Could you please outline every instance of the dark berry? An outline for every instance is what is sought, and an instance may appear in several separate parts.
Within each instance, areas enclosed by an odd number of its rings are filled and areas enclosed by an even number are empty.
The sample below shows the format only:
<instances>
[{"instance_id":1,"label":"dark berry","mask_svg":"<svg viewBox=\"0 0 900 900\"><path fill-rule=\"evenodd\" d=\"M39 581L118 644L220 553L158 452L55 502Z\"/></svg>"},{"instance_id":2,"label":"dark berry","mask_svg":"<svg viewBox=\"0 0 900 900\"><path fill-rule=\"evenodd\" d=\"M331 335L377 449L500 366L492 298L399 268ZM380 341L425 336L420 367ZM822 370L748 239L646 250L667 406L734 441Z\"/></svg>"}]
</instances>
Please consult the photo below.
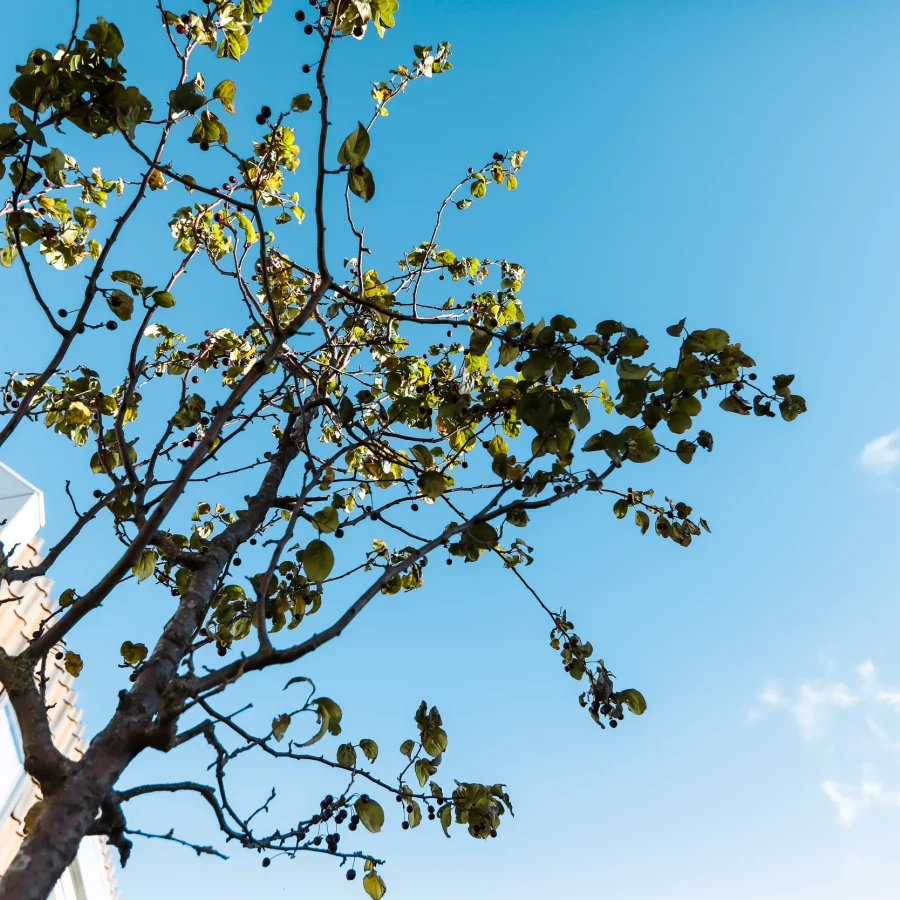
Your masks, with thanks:
<instances>
[{"instance_id":1,"label":"dark berry","mask_svg":"<svg viewBox=\"0 0 900 900\"><path fill-rule=\"evenodd\" d=\"M209 142L204 140L200 142L199 146L202 152L203 151L208 151L210 146Z\"/></svg>"},{"instance_id":2,"label":"dark berry","mask_svg":"<svg viewBox=\"0 0 900 900\"><path fill-rule=\"evenodd\" d=\"M267 857L265 857L262 861L262 866L265 867L269 867L271 863L271 860Z\"/></svg>"},{"instance_id":3,"label":"dark berry","mask_svg":"<svg viewBox=\"0 0 900 900\"><path fill-rule=\"evenodd\" d=\"M180 24L176 26L176 32L181 35L185 34L185 27Z\"/></svg>"},{"instance_id":4,"label":"dark berry","mask_svg":"<svg viewBox=\"0 0 900 900\"><path fill-rule=\"evenodd\" d=\"M68 315L68 311L64 309L58 309L57 313L59 317L64 318Z\"/></svg>"},{"instance_id":5,"label":"dark berry","mask_svg":"<svg viewBox=\"0 0 900 900\"><path fill-rule=\"evenodd\" d=\"M267 119L271 117L272 111L270 107L264 104L259 113Z\"/></svg>"},{"instance_id":6,"label":"dark berry","mask_svg":"<svg viewBox=\"0 0 900 900\"><path fill-rule=\"evenodd\" d=\"M310 67L308 64L304 64L303 66L302 64L301 70L304 74L308 74L310 71Z\"/></svg>"},{"instance_id":7,"label":"dark berry","mask_svg":"<svg viewBox=\"0 0 900 900\"><path fill-rule=\"evenodd\" d=\"M418 504L414 503L412 503L410 508L412 512L416 512L420 509L419 508Z\"/></svg>"},{"instance_id":8,"label":"dark berry","mask_svg":"<svg viewBox=\"0 0 900 900\"><path fill-rule=\"evenodd\" d=\"M408 830L410 826L409 822L408 821L404 821L401 826L403 830Z\"/></svg>"},{"instance_id":9,"label":"dark berry","mask_svg":"<svg viewBox=\"0 0 900 900\"><path fill-rule=\"evenodd\" d=\"M345 878L349 881L353 881L356 877L356 871L352 869L347 871Z\"/></svg>"},{"instance_id":10,"label":"dark berry","mask_svg":"<svg viewBox=\"0 0 900 900\"><path fill-rule=\"evenodd\" d=\"M356 25L353 30L353 35L356 37L362 37L364 32L362 26Z\"/></svg>"},{"instance_id":11,"label":"dark berry","mask_svg":"<svg viewBox=\"0 0 900 900\"><path fill-rule=\"evenodd\" d=\"M222 213L217 212L214 216L214 221L217 223L222 223L223 221L223 217Z\"/></svg>"},{"instance_id":12,"label":"dark berry","mask_svg":"<svg viewBox=\"0 0 900 900\"><path fill-rule=\"evenodd\" d=\"M449 557L446 561L446 565L450 566L453 564L453 560L450 558Z\"/></svg>"},{"instance_id":13,"label":"dark berry","mask_svg":"<svg viewBox=\"0 0 900 900\"><path fill-rule=\"evenodd\" d=\"M116 330L117 326L118 327L116 322L112 320L111 320L106 323L106 328L111 331Z\"/></svg>"},{"instance_id":14,"label":"dark berry","mask_svg":"<svg viewBox=\"0 0 900 900\"><path fill-rule=\"evenodd\" d=\"M250 538L249 540L249 544L254 545L258 544L257 543L257 539L255 538Z\"/></svg>"},{"instance_id":15,"label":"dark berry","mask_svg":"<svg viewBox=\"0 0 900 900\"><path fill-rule=\"evenodd\" d=\"M753 381L757 380L757 376L758 377L756 373L751 373L747 376L749 380Z\"/></svg>"},{"instance_id":16,"label":"dark berry","mask_svg":"<svg viewBox=\"0 0 900 900\"><path fill-rule=\"evenodd\" d=\"M335 537L339 539L343 537L344 533L343 529L339 528L337 529L336 529L334 533Z\"/></svg>"},{"instance_id":17,"label":"dark berry","mask_svg":"<svg viewBox=\"0 0 900 900\"><path fill-rule=\"evenodd\" d=\"M200 380L199 376L195 375L191 378L192 383L196 384L200 382Z\"/></svg>"},{"instance_id":18,"label":"dark berry","mask_svg":"<svg viewBox=\"0 0 900 900\"><path fill-rule=\"evenodd\" d=\"M221 657L226 655L226 648L223 646L219 646L217 650L218 655Z\"/></svg>"},{"instance_id":19,"label":"dark berry","mask_svg":"<svg viewBox=\"0 0 900 900\"><path fill-rule=\"evenodd\" d=\"M609 722L609 726L612 728L616 728L618 724L617 720L613 719L612 718Z\"/></svg>"},{"instance_id":20,"label":"dark berry","mask_svg":"<svg viewBox=\"0 0 900 900\"><path fill-rule=\"evenodd\" d=\"M322 841L322 837L321 836L317 836L313 839L313 843L316 847L317 846L321 845Z\"/></svg>"},{"instance_id":21,"label":"dark berry","mask_svg":"<svg viewBox=\"0 0 900 900\"><path fill-rule=\"evenodd\" d=\"M491 829L489 833L491 838L496 838L497 836L497 832L495 829Z\"/></svg>"},{"instance_id":22,"label":"dark berry","mask_svg":"<svg viewBox=\"0 0 900 900\"><path fill-rule=\"evenodd\" d=\"M233 175L229 177L229 181L232 185L237 183L237 178Z\"/></svg>"},{"instance_id":23,"label":"dark berry","mask_svg":"<svg viewBox=\"0 0 900 900\"><path fill-rule=\"evenodd\" d=\"M63 659L64 655L65 654L61 651L60 651L56 653L55 657L58 661L59 660Z\"/></svg>"},{"instance_id":24,"label":"dark berry","mask_svg":"<svg viewBox=\"0 0 900 900\"><path fill-rule=\"evenodd\" d=\"M242 560L238 557L237 557L233 559L233 565L235 566L239 566L242 564Z\"/></svg>"},{"instance_id":25,"label":"dark berry","mask_svg":"<svg viewBox=\"0 0 900 900\"><path fill-rule=\"evenodd\" d=\"M182 14L180 18L182 23L186 25L190 23L190 15L188 14Z\"/></svg>"},{"instance_id":26,"label":"dark berry","mask_svg":"<svg viewBox=\"0 0 900 900\"><path fill-rule=\"evenodd\" d=\"M256 117L256 123L260 125L261 125L265 124L266 120L264 116L262 114L258 114Z\"/></svg>"},{"instance_id":27,"label":"dark berry","mask_svg":"<svg viewBox=\"0 0 900 900\"><path fill-rule=\"evenodd\" d=\"M310 24L306 24L304 27L304 33L307 35L311 35L313 32L313 26Z\"/></svg>"},{"instance_id":28,"label":"dark berry","mask_svg":"<svg viewBox=\"0 0 900 900\"><path fill-rule=\"evenodd\" d=\"M370 798L367 794L363 794L360 798L360 802L365 805L366 804L368 804ZM353 818L358 820L358 816L354 816Z\"/></svg>"},{"instance_id":29,"label":"dark berry","mask_svg":"<svg viewBox=\"0 0 900 900\"><path fill-rule=\"evenodd\" d=\"M48 179L44 179L43 181L43 185L45 188L49 188L52 186L52 182Z\"/></svg>"},{"instance_id":30,"label":"dark berry","mask_svg":"<svg viewBox=\"0 0 900 900\"><path fill-rule=\"evenodd\" d=\"M296 21L300 22L304 21L305 17L305 12L301 10L295 11L295 17Z\"/></svg>"}]
</instances>

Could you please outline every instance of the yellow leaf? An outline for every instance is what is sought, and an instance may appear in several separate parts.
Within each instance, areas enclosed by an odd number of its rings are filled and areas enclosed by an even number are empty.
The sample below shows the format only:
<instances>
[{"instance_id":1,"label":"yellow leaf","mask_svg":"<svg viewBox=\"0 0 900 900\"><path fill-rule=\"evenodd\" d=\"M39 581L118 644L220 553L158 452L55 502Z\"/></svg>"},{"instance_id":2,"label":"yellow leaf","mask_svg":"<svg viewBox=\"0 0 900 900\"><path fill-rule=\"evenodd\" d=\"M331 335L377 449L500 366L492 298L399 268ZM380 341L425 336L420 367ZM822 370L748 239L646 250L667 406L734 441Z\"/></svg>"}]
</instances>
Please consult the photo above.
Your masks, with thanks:
<instances>
[{"instance_id":1,"label":"yellow leaf","mask_svg":"<svg viewBox=\"0 0 900 900\"><path fill-rule=\"evenodd\" d=\"M386 887L384 882L378 874L373 871L366 875L363 880L363 886L369 896L375 900L380 900L386 894Z\"/></svg>"},{"instance_id":2,"label":"yellow leaf","mask_svg":"<svg viewBox=\"0 0 900 900\"><path fill-rule=\"evenodd\" d=\"M83 668L83 661L79 655L71 651L67 651L64 658L64 667L67 672L74 677L78 677Z\"/></svg>"}]
</instances>

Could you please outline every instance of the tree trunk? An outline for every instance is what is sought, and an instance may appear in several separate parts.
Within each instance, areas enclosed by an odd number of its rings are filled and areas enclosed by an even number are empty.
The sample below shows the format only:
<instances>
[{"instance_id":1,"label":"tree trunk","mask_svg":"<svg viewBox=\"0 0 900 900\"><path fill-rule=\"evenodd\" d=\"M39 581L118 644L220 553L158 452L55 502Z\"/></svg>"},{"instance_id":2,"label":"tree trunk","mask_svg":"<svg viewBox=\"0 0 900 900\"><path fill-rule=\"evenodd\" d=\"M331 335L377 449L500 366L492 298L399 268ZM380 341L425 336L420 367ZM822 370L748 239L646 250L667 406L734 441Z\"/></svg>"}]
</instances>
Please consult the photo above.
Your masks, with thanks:
<instances>
[{"instance_id":1,"label":"tree trunk","mask_svg":"<svg viewBox=\"0 0 900 900\"><path fill-rule=\"evenodd\" d=\"M75 858L81 841L88 833L103 801L108 795L128 760L113 761L108 752L97 749L92 760L90 748L77 773L67 779L59 791L42 802L40 812L7 870L0 879L0 900L47 900L59 879Z\"/></svg>"}]
</instances>

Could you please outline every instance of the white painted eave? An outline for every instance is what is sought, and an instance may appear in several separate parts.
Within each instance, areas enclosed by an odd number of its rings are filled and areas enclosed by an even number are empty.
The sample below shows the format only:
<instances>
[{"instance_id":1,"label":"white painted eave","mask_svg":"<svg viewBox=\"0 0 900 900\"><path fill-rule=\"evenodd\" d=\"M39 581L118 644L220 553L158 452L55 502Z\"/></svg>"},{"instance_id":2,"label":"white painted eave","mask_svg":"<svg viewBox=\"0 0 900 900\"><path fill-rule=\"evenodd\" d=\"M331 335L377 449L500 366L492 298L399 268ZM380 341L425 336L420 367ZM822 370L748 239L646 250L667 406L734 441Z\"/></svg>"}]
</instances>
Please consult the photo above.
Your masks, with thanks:
<instances>
[{"instance_id":1,"label":"white painted eave","mask_svg":"<svg viewBox=\"0 0 900 900\"><path fill-rule=\"evenodd\" d=\"M4 553L10 552L14 546L24 544L36 535L45 522L44 513L44 501L42 492L0 461L0 542L3 546Z\"/></svg>"}]
</instances>

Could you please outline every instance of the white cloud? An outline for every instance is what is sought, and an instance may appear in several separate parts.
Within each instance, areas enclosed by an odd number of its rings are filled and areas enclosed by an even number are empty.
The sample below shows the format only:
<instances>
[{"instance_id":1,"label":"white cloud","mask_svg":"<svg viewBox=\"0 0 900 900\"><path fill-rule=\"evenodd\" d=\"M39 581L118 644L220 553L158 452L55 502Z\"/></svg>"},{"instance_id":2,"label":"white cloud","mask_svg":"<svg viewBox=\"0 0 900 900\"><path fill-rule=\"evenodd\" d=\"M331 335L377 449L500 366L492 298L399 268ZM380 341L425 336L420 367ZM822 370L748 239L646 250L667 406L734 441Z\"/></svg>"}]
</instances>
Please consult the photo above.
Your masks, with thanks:
<instances>
[{"instance_id":1,"label":"white cloud","mask_svg":"<svg viewBox=\"0 0 900 900\"><path fill-rule=\"evenodd\" d=\"M759 696L759 702L765 705L776 706L782 706L785 702L780 690L776 682L773 681L766 684Z\"/></svg>"},{"instance_id":2,"label":"white cloud","mask_svg":"<svg viewBox=\"0 0 900 900\"><path fill-rule=\"evenodd\" d=\"M842 793L838 784L833 781L824 781L821 785L822 790L828 798L834 803L837 808L839 817L845 824L850 825L857 819L859 812L859 805L856 799L849 795Z\"/></svg>"},{"instance_id":3,"label":"white cloud","mask_svg":"<svg viewBox=\"0 0 900 900\"><path fill-rule=\"evenodd\" d=\"M820 786L824 794L836 807L839 819L848 826L854 823L865 813L874 806L900 806L900 793L886 791L880 783L863 779L858 789L852 790L842 788L837 782L830 780L823 781Z\"/></svg>"},{"instance_id":4,"label":"white cloud","mask_svg":"<svg viewBox=\"0 0 900 900\"><path fill-rule=\"evenodd\" d=\"M900 692L896 691L878 690L875 695L876 699L892 707L897 711L900 711Z\"/></svg>"},{"instance_id":5,"label":"white cloud","mask_svg":"<svg viewBox=\"0 0 900 900\"><path fill-rule=\"evenodd\" d=\"M833 709L845 709L855 704L858 699L843 682L818 686L811 684L801 685L796 703L792 707L793 715L803 737L807 740L814 740L825 732L830 722Z\"/></svg>"},{"instance_id":6,"label":"white cloud","mask_svg":"<svg viewBox=\"0 0 900 900\"><path fill-rule=\"evenodd\" d=\"M799 683L795 690L783 690L774 679L765 682L748 717L751 722L783 710L794 722L800 734L809 744L809 753L820 761L829 777L819 782L819 788L834 807L838 821L847 827L854 825L872 811L888 809L900 812L900 789L895 776L883 785L879 773L896 767L900 742L894 726L883 728L878 719L886 725L891 713L900 713L900 689L881 683L878 670L872 660L866 659L849 671L854 674L844 682L833 676L844 667L822 660L823 678ZM848 763L860 774L848 776L846 767ZM874 762L859 754L863 751L874 754ZM856 724L848 723L849 715Z\"/></svg>"},{"instance_id":7,"label":"white cloud","mask_svg":"<svg viewBox=\"0 0 900 900\"><path fill-rule=\"evenodd\" d=\"M900 465L900 429L872 440L866 444L860 456L860 462L862 466L884 475Z\"/></svg>"}]
</instances>

